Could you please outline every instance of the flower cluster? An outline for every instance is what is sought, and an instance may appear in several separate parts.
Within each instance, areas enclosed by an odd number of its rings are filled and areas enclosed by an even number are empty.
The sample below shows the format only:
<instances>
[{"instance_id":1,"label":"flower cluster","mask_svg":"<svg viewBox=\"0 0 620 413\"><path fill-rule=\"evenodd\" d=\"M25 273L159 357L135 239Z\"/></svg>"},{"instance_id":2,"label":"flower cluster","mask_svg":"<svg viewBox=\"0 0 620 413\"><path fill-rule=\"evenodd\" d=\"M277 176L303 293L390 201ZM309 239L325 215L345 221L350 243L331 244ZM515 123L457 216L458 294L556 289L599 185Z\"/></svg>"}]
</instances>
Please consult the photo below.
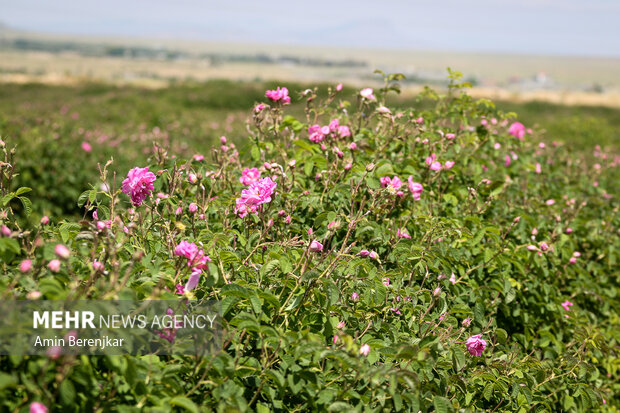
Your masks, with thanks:
<instances>
[{"instance_id":1,"label":"flower cluster","mask_svg":"<svg viewBox=\"0 0 620 413\"><path fill-rule=\"evenodd\" d=\"M438 171L442 169L450 169L454 166L455 162L451 161L446 161L443 166L440 162L436 160L436 154L432 152L431 156L427 157L425 160L426 163L429 167L429 169L434 171Z\"/></svg>"},{"instance_id":2,"label":"flower cluster","mask_svg":"<svg viewBox=\"0 0 620 413\"><path fill-rule=\"evenodd\" d=\"M260 205L271 202L272 198L271 198L274 193L277 184L268 177L266 177L250 183L248 187L241 192L241 197L236 199L235 213L244 218L248 213L257 214Z\"/></svg>"},{"instance_id":3,"label":"flower cluster","mask_svg":"<svg viewBox=\"0 0 620 413\"><path fill-rule=\"evenodd\" d=\"M349 127L345 125L340 125L338 119L333 119L329 124L325 126L321 126L318 124L313 125L308 128L309 140L313 142L318 143L322 142L325 138L329 136L334 137L339 137L343 138L352 136Z\"/></svg>"}]
</instances>

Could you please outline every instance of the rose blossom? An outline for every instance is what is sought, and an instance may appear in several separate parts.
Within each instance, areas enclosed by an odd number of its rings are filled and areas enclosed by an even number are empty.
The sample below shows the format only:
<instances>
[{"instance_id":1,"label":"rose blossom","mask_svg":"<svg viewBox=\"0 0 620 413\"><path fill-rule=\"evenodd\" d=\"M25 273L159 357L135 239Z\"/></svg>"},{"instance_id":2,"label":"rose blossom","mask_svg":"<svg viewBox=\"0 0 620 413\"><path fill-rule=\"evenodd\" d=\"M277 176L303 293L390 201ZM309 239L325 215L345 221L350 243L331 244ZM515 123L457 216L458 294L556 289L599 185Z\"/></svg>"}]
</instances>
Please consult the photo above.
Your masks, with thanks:
<instances>
[{"instance_id":1,"label":"rose blossom","mask_svg":"<svg viewBox=\"0 0 620 413\"><path fill-rule=\"evenodd\" d=\"M271 202L273 194L277 185L277 184L268 177L260 179L255 182L251 183L247 189L242 190L241 197L236 199L236 204L235 211L242 219L249 213L258 214L258 207L263 204Z\"/></svg>"},{"instance_id":2,"label":"rose blossom","mask_svg":"<svg viewBox=\"0 0 620 413\"><path fill-rule=\"evenodd\" d=\"M323 250L323 245L319 242L315 240L311 242L309 249L313 252L319 252Z\"/></svg>"},{"instance_id":3,"label":"rose blossom","mask_svg":"<svg viewBox=\"0 0 620 413\"><path fill-rule=\"evenodd\" d=\"M360 355L367 356L370 352L370 346L368 344L364 344L360 349Z\"/></svg>"},{"instance_id":4,"label":"rose blossom","mask_svg":"<svg viewBox=\"0 0 620 413\"><path fill-rule=\"evenodd\" d=\"M414 200L418 201L419 199L420 201L420 196L423 191L423 186L419 183L413 181L413 177L409 176L408 180L409 186L409 188L413 195Z\"/></svg>"},{"instance_id":5,"label":"rose blossom","mask_svg":"<svg viewBox=\"0 0 620 413\"><path fill-rule=\"evenodd\" d=\"M472 356L481 356L483 352L487 345L487 342L483 339L481 334L480 334L469 337L466 342L467 349Z\"/></svg>"},{"instance_id":6,"label":"rose blossom","mask_svg":"<svg viewBox=\"0 0 620 413\"><path fill-rule=\"evenodd\" d=\"M387 177L382 177L380 180L381 185L385 188L387 187L390 191L394 193L395 192L403 185L403 182L396 176L394 176L391 180L390 178L386 176Z\"/></svg>"},{"instance_id":7,"label":"rose blossom","mask_svg":"<svg viewBox=\"0 0 620 413\"><path fill-rule=\"evenodd\" d=\"M156 179L156 177L153 173L148 171L148 167L142 168L136 167L129 171L126 179L122 183L122 192L130 196L132 204L139 207L154 188L153 183Z\"/></svg>"},{"instance_id":8,"label":"rose blossom","mask_svg":"<svg viewBox=\"0 0 620 413\"><path fill-rule=\"evenodd\" d=\"M58 259L54 259L48 263L48 269L51 271L56 273L60 271L61 263Z\"/></svg>"},{"instance_id":9,"label":"rose blossom","mask_svg":"<svg viewBox=\"0 0 620 413\"><path fill-rule=\"evenodd\" d=\"M360 91L360 95L364 98L370 100L374 100L376 99L374 95L373 94L373 89L371 88L365 88Z\"/></svg>"},{"instance_id":10,"label":"rose blossom","mask_svg":"<svg viewBox=\"0 0 620 413\"><path fill-rule=\"evenodd\" d=\"M239 179L242 184L247 186L254 182L255 182L259 179L261 174L259 170L256 168L245 168L242 172L242 177Z\"/></svg>"},{"instance_id":11,"label":"rose blossom","mask_svg":"<svg viewBox=\"0 0 620 413\"><path fill-rule=\"evenodd\" d=\"M25 273L29 272L32 268L32 261L28 259L26 259L21 262L19 267L21 272L24 273Z\"/></svg>"},{"instance_id":12,"label":"rose blossom","mask_svg":"<svg viewBox=\"0 0 620 413\"><path fill-rule=\"evenodd\" d=\"M84 151L88 153L90 153L92 150L92 146L87 142L82 142L81 146Z\"/></svg>"},{"instance_id":13,"label":"rose blossom","mask_svg":"<svg viewBox=\"0 0 620 413\"><path fill-rule=\"evenodd\" d=\"M44 405L38 402L34 402L30 404L29 409L29 413L48 413L48 408Z\"/></svg>"},{"instance_id":14,"label":"rose blossom","mask_svg":"<svg viewBox=\"0 0 620 413\"><path fill-rule=\"evenodd\" d=\"M58 257L64 259L68 259L70 255L70 252L68 248L62 244L57 244L55 247L55 252Z\"/></svg>"},{"instance_id":15,"label":"rose blossom","mask_svg":"<svg viewBox=\"0 0 620 413\"><path fill-rule=\"evenodd\" d=\"M268 90L265 92L265 96L271 100L275 102L281 101L281 102L285 104L290 103L291 99L288 95L288 89L285 87L277 87L277 89L273 90Z\"/></svg>"},{"instance_id":16,"label":"rose blossom","mask_svg":"<svg viewBox=\"0 0 620 413\"><path fill-rule=\"evenodd\" d=\"M176 247L174 253L175 255L185 257L188 261L188 266L197 268L202 269L207 267L207 262L212 260L195 244L182 240Z\"/></svg>"},{"instance_id":17,"label":"rose blossom","mask_svg":"<svg viewBox=\"0 0 620 413\"><path fill-rule=\"evenodd\" d=\"M525 128L523 124L519 122L515 122L511 124L509 128L508 133L517 138L521 139L524 137L525 133Z\"/></svg>"}]
</instances>

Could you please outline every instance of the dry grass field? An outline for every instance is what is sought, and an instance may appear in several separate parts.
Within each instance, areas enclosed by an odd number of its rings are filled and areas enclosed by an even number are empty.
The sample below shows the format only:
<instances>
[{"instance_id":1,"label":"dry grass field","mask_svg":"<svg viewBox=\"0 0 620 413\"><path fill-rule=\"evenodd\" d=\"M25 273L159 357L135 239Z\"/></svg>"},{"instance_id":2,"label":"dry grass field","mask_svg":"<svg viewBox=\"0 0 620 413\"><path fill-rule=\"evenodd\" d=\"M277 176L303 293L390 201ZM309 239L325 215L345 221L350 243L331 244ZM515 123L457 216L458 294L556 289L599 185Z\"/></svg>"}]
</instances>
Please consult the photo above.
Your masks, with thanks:
<instances>
[{"instance_id":1,"label":"dry grass field","mask_svg":"<svg viewBox=\"0 0 620 413\"><path fill-rule=\"evenodd\" d=\"M411 82L405 83L405 93L416 93L423 84L432 84L437 87L445 80L447 67L460 71L475 83L474 96L521 102L537 100L554 103L620 107L620 59L505 55L499 54L477 54L418 51L298 47L281 45L213 44L203 42L102 38L80 38L5 31L0 34L0 82L62 84L73 84L85 81L97 81L115 84L127 84L152 88L161 88L177 82L225 79L238 81L271 80L305 82L344 82L353 86L371 85L379 79L372 74L375 69L404 73ZM92 55L69 51L53 52L34 50L19 50L5 46L18 38L38 42L78 44L88 47L131 47L183 53L183 58L123 57ZM223 59L206 58L205 56L223 56ZM288 62L291 57L302 62ZM265 63L260 58L272 59Z\"/></svg>"}]
</instances>

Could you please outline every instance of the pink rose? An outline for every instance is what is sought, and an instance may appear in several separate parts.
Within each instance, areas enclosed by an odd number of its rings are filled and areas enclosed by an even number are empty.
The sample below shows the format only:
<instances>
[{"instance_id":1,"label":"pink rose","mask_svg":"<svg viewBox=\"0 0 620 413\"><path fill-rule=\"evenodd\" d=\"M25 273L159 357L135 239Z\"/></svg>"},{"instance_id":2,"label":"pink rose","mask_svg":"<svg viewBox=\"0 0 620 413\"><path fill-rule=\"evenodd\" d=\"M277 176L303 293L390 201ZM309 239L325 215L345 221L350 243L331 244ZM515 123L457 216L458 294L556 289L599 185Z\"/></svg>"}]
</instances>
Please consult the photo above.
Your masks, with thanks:
<instances>
[{"instance_id":1,"label":"pink rose","mask_svg":"<svg viewBox=\"0 0 620 413\"><path fill-rule=\"evenodd\" d=\"M272 198L271 197L274 193L277 184L271 180L268 176L267 178L263 178L251 183L247 189L242 190L241 197L236 199L235 213L237 213L242 219L249 213L258 214L258 209L260 205L271 202Z\"/></svg>"},{"instance_id":2,"label":"pink rose","mask_svg":"<svg viewBox=\"0 0 620 413\"><path fill-rule=\"evenodd\" d=\"M198 269L202 269L207 267L207 262L212 260L195 244L185 241L181 241L176 247L174 253L175 255L183 257L187 259L189 267L193 267Z\"/></svg>"},{"instance_id":3,"label":"pink rose","mask_svg":"<svg viewBox=\"0 0 620 413\"><path fill-rule=\"evenodd\" d=\"M364 344L360 349L360 355L367 356L370 352L370 346L368 344Z\"/></svg>"},{"instance_id":4,"label":"pink rose","mask_svg":"<svg viewBox=\"0 0 620 413\"><path fill-rule=\"evenodd\" d=\"M480 334L469 337L466 342L467 349L472 356L481 356L483 351L486 347L487 343L484 339L482 339Z\"/></svg>"},{"instance_id":5,"label":"pink rose","mask_svg":"<svg viewBox=\"0 0 620 413\"><path fill-rule=\"evenodd\" d=\"M288 89L285 87L277 87L277 89L273 90L267 90L265 93L266 97L275 102L281 102L284 104L288 104L291 100L288 94Z\"/></svg>"},{"instance_id":6,"label":"pink rose","mask_svg":"<svg viewBox=\"0 0 620 413\"><path fill-rule=\"evenodd\" d=\"M60 271L61 263L58 259L54 259L48 263L48 269L53 272L56 273Z\"/></svg>"},{"instance_id":7,"label":"pink rose","mask_svg":"<svg viewBox=\"0 0 620 413\"><path fill-rule=\"evenodd\" d=\"M33 402L32 404L31 402L29 409L29 413L48 413L48 410L46 406L41 403L37 402Z\"/></svg>"},{"instance_id":8,"label":"pink rose","mask_svg":"<svg viewBox=\"0 0 620 413\"><path fill-rule=\"evenodd\" d=\"M32 268L32 261L28 259L26 259L21 262L19 267L21 272L24 273L25 273L29 272Z\"/></svg>"},{"instance_id":9,"label":"pink rose","mask_svg":"<svg viewBox=\"0 0 620 413\"><path fill-rule=\"evenodd\" d=\"M122 183L122 192L130 196L133 206L140 206L154 188L153 183L156 179L156 177L153 173L148 171L148 167L142 168L136 167L129 171L126 179Z\"/></svg>"},{"instance_id":10,"label":"pink rose","mask_svg":"<svg viewBox=\"0 0 620 413\"><path fill-rule=\"evenodd\" d=\"M525 128L523 124L519 122L515 122L511 124L509 128L508 133L517 138L521 139L524 137L525 133Z\"/></svg>"},{"instance_id":11,"label":"pink rose","mask_svg":"<svg viewBox=\"0 0 620 413\"><path fill-rule=\"evenodd\" d=\"M394 192L400 188L403 184L403 182L396 176L394 176L391 180L390 178L386 176L387 177L382 177L380 180L382 187L386 188L386 187Z\"/></svg>"},{"instance_id":12,"label":"pink rose","mask_svg":"<svg viewBox=\"0 0 620 413\"><path fill-rule=\"evenodd\" d=\"M373 89L371 88L365 88L360 91L360 95L364 98L372 101L373 100L377 99L376 98L373 93Z\"/></svg>"},{"instance_id":13,"label":"pink rose","mask_svg":"<svg viewBox=\"0 0 620 413\"><path fill-rule=\"evenodd\" d=\"M309 248L311 252L319 252L323 250L323 245L319 242L315 240L313 241L312 241Z\"/></svg>"},{"instance_id":14,"label":"pink rose","mask_svg":"<svg viewBox=\"0 0 620 413\"><path fill-rule=\"evenodd\" d=\"M101 262L97 260L94 260L93 263L93 269L98 272L102 272L105 268L104 264Z\"/></svg>"},{"instance_id":15,"label":"pink rose","mask_svg":"<svg viewBox=\"0 0 620 413\"><path fill-rule=\"evenodd\" d=\"M259 170L256 168L245 168L242 172L242 177L239 179L242 184L247 186L254 182L255 182L259 179L261 174Z\"/></svg>"},{"instance_id":16,"label":"pink rose","mask_svg":"<svg viewBox=\"0 0 620 413\"><path fill-rule=\"evenodd\" d=\"M309 140L315 143L319 143L323 141L326 135L322 132L321 128L322 129L320 125L316 124L314 125L313 125L308 128Z\"/></svg>"},{"instance_id":17,"label":"pink rose","mask_svg":"<svg viewBox=\"0 0 620 413\"><path fill-rule=\"evenodd\" d=\"M419 183L413 181L413 177L409 176L408 180L409 186L409 188L413 195L414 200L418 201L419 199L420 201L420 196L423 191L423 186Z\"/></svg>"},{"instance_id":18,"label":"pink rose","mask_svg":"<svg viewBox=\"0 0 620 413\"><path fill-rule=\"evenodd\" d=\"M62 244L57 244L55 247L55 252L58 257L64 259L68 259L70 255L70 252L68 248Z\"/></svg>"}]
</instances>

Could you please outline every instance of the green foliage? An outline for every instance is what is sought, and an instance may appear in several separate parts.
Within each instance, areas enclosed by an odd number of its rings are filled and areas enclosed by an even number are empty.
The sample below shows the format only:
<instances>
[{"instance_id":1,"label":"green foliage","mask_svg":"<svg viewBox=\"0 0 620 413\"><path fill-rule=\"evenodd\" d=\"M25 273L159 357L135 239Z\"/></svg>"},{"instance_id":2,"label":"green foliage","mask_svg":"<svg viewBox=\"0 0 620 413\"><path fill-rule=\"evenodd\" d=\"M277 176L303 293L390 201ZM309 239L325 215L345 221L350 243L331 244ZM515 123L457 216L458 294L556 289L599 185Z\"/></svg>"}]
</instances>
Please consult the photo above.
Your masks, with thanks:
<instances>
[{"instance_id":1,"label":"green foliage","mask_svg":"<svg viewBox=\"0 0 620 413\"><path fill-rule=\"evenodd\" d=\"M184 356L108 357L0 357L0 409L19 410L38 400L56 411L426 411L595 411L618 403L618 207L618 158L611 153L584 154L567 145L539 144L551 138L535 130L518 139L507 132L513 119L488 101L471 99L457 72L450 72L451 86L446 95L428 89L414 104L401 110L386 104L387 93L397 92L400 75L386 76L384 88L373 91L375 99L314 89L290 96L303 102L292 108L274 103L260 112L250 111L248 126L234 125L232 134L247 137L247 143L204 150L205 160L171 157L182 145L165 150L156 144L147 160L127 142L135 157L117 158L96 170L100 182L63 195L89 219L53 219L57 225L38 225L22 220L20 206L10 201L27 193L3 183L2 222L12 233L0 239L0 288L4 299L41 298L50 299L184 299L209 298L221 301L225 330L222 352L199 359ZM278 183L274 195L253 214L241 217L234 209L244 187L240 182L243 168L257 168ZM135 208L118 188L126 172L135 166L149 166L156 176L154 195ZM180 240L196 243L211 259L196 288L177 296L177 284L184 285L191 273L186 260L173 251ZM194 96L175 95L188 108L173 131L178 142L194 140L192 107L226 104L197 89ZM349 127L351 137L332 134L318 144L309 140L308 127L327 125L334 119ZM56 273L49 268L57 242L69 246L71 255ZM470 355L464 342L477 333L488 343L480 358ZM33 141L50 133L51 124L45 123L28 134ZM407 178L424 186L418 201L409 190ZM15 166L22 179L33 163L20 158ZM94 176L92 160L73 154L71 159L91 166L83 176ZM37 182L29 182L34 207L40 206ZM398 176L404 183L400 188L389 187L382 178ZM154 99L148 113L154 117L165 104ZM19 268L23 259L33 260L34 268L22 274ZM434 154L442 169L432 171L426 159ZM322 251L310 250L312 240L322 243ZM140 124L138 113L128 114L129 122ZM95 209L102 225L89 218Z\"/></svg>"}]
</instances>

